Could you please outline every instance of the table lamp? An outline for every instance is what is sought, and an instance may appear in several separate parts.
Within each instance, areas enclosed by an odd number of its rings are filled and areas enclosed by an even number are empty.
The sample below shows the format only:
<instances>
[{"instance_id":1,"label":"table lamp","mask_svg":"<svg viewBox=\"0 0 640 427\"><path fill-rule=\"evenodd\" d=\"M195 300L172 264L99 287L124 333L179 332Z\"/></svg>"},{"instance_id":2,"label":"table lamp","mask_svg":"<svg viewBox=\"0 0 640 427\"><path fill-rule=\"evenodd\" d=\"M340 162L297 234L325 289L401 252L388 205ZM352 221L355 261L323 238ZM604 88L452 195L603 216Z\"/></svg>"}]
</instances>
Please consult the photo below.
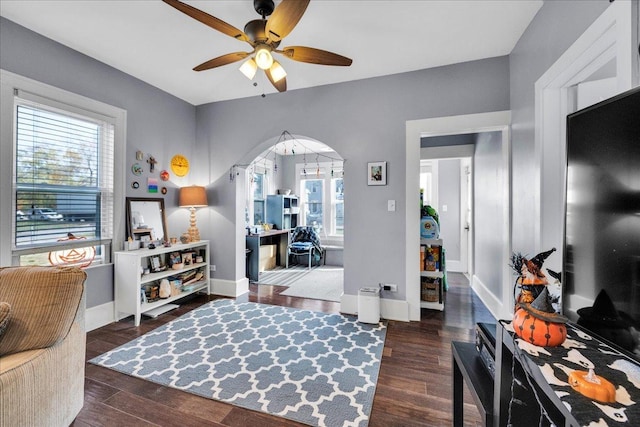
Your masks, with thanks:
<instances>
[{"instance_id":1,"label":"table lamp","mask_svg":"<svg viewBox=\"0 0 640 427\"><path fill-rule=\"evenodd\" d=\"M179 195L179 207L188 207L190 210L190 225L188 232L191 242L196 242L200 240L199 230L196 225L196 216L195 212L197 207L203 207L208 206L206 191L204 187L195 185L191 186L180 188Z\"/></svg>"}]
</instances>

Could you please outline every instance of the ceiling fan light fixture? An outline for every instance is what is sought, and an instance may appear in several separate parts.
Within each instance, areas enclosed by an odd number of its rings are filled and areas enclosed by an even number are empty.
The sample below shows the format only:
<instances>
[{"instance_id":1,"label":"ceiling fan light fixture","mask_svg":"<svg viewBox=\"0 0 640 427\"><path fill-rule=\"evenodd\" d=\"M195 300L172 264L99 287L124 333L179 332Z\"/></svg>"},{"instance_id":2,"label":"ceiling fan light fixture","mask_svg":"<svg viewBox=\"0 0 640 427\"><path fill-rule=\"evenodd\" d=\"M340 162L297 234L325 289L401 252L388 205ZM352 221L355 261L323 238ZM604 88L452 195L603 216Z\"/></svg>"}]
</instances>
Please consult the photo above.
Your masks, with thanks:
<instances>
[{"instance_id":1,"label":"ceiling fan light fixture","mask_svg":"<svg viewBox=\"0 0 640 427\"><path fill-rule=\"evenodd\" d=\"M253 79L257 71L257 65L254 59L250 58L242 64L239 69L249 80Z\"/></svg>"},{"instance_id":2,"label":"ceiling fan light fixture","mask_svg":"<svg viewBox=\"0 0 640 427\"><path fill-rule=\"evenodd\" d=\"M255 53L255 61L257 64L257 66L263 70L268 70L272 66L273 62L273 58L271 54L271 49L266 45L261 45L256 48Z\"/></svg>"},{"instance_id":3,"label":"ceiling fan light fixture","mask_svg":"<svg viewBox=\"0 0 640 427\"><path fill-rule=\"evenodd\" d=\"M286 72L279 62L273 60L273 64L270 69L271 76L274 82L278 82L287 76Z\"/></svg>"}]
</instances>

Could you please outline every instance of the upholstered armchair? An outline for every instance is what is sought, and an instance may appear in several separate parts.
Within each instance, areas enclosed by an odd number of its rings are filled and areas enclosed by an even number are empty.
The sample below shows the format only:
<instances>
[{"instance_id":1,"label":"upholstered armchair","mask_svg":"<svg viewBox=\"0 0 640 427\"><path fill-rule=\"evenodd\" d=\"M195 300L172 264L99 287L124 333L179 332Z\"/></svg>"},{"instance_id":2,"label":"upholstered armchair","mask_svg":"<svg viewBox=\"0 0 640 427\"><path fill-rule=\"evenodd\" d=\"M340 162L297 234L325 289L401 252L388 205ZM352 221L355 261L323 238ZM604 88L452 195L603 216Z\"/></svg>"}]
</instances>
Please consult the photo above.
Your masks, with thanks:
<instances>
[{"instance_id":1,"label":"upholstered armchair","mask_svg":"<svg viewBox=\"0 0 640 427\"><path fill-rule=\"evenodd\" d=\"M0 376L0 426L69 426L82 408L84 401L84 374L86 337L84 323L85 307L84 284L87 274L79 269L67 267L0 267L0 330Z\"/></svg>"}]
</instances>

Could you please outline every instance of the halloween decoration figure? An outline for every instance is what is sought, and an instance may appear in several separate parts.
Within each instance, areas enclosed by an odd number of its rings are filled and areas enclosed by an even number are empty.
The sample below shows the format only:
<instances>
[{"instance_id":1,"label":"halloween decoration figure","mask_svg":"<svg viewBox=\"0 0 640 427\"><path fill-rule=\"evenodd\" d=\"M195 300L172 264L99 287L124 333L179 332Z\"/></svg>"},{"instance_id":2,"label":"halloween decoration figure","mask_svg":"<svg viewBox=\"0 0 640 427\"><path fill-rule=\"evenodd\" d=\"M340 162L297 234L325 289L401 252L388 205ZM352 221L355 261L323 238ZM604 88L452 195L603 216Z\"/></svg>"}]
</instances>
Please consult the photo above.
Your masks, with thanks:
<instances>
[{"instance_id":1,"label":"halloween decoration figure","mask_svg":"<svg viewBox=\"0 0 640 427\"><path fill-rule=\"evenodd\" d=\"M94 260L96 255L95 246L88 246L86 247L76 247L69 249L59 250L50 252L48 256L49 263L54 266L74 266L80 268L88 267ZM67 233L67 237L58 239L58 241L77 240L85 240L87 237L77 237L70 232Z\"/></svg>"},{"instance_id":2,"label":"halloween decoration figure","mask_svg":"<svg viewBox=\"0 0 640 427\"><path fill-rule=\"evenodd\" d=\"M530 260L519 253L514 253L510 259L511 263L510 265L514 271L518 276L514 288L514 297L516 301L516 307L518 303L532 303L541 293L548 283L548 281L542 269L543 263L556 249L552 248L551 250L539 253ZM515 293L518 286L520 289L520 294L515 297Z\"/></svg>"},{"instance_id":3,"label":"halloween decoration figure","mask_svg":"<svg viewBox=\"0 0 640 427\"><path fill-rule=\"evenodd\" d=\"M520 302L513 318L513 328L517 336L526 341L534 345L544 347L556 347L562 344L565 340L567 336L567 330L565 324L569 319L555 312L552 306L547 288L545 286L541 293L532 303Z\"/></svg>"},{"instance_id":4,"label":"halloween decoration figure","mask_svg":"<svg viewBox=\"0 0 640 427\"><path fill-rule=\"evenodd\" d=\"M593 369L589 369L588 371L574 371L569 374L568 381L569 385L576 391L588 398L603 403L612 403L616 402L616 391L614 385L603 377L596 375Z\"/></svg>"}]
</instances>

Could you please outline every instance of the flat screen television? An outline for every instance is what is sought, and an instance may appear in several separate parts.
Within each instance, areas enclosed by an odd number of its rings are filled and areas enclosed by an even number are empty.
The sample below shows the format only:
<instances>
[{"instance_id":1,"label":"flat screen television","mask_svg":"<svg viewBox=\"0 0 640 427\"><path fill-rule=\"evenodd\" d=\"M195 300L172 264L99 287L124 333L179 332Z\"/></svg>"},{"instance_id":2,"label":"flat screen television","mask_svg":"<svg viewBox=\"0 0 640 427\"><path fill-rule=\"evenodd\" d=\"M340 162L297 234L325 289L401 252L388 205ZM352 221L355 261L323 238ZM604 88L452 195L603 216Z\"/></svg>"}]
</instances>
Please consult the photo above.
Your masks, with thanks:
<instances>
[{"instance_id":1,"label":"flat screen television","mask_svg":"<svg viewBox=\"0 0 640 427\"><path fill-rule=\"evenodd\" d=\"M563 293L562 301L563 313L574 321L623 350L629 356L640 362L640 86L567 116L567 159L564 250L562 275Z\"/></svg>"}]
</instances>

